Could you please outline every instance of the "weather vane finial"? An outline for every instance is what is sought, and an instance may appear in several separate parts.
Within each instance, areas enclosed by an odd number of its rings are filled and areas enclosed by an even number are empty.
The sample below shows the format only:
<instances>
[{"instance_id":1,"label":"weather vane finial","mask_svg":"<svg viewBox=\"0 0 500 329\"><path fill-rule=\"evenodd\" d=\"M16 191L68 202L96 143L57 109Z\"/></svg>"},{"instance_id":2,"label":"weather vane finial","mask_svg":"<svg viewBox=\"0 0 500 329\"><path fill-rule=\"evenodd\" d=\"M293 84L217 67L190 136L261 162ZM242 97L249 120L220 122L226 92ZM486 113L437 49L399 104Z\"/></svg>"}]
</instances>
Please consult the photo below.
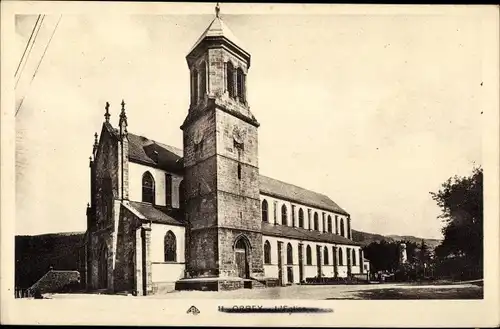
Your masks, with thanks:
<instances>
[{"instance_id":1,"label":"weather vane finial","mask_svg":"<svg viewBox=\"0 0 500 329\"><path fill-rule=\"evenodd\" d=\"M216 17L219 18L220 8L219 2L217 2L215 9Z\"/></svg>"}]
</instances>

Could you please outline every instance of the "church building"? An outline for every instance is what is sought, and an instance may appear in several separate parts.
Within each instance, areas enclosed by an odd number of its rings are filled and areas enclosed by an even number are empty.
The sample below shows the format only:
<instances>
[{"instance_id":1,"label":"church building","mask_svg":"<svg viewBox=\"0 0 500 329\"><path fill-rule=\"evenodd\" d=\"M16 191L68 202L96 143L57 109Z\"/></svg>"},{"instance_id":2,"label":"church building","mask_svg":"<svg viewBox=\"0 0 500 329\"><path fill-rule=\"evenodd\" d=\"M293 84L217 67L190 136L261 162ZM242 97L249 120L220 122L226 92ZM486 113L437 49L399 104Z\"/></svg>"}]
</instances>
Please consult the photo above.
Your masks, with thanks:
<instances>
[{"instance_id":1,"label":"church building","mask_svg":"<svg viewBox=\"0 0 500 329\"><path fill-rule=\"evenodd\" d=\"M144 295L175 289L220 290L304 283L309 277L341 278L364 272L363 255L360 245L352 240L350 214L325 195L261 175L259 171L258 138L259 122L250 111L246 91L246 78L250 68L250 55L221 19L217 7L216 16L186 56L191 82L190 105L181 128L183 135L183 150L129 132L125 104L122 100L118 126L112 126L107 102L100 135L96 134L90 164L91 199L87 209L86 253L86 283L89 290L130 293Z\"/></svg>"}]
</instances>

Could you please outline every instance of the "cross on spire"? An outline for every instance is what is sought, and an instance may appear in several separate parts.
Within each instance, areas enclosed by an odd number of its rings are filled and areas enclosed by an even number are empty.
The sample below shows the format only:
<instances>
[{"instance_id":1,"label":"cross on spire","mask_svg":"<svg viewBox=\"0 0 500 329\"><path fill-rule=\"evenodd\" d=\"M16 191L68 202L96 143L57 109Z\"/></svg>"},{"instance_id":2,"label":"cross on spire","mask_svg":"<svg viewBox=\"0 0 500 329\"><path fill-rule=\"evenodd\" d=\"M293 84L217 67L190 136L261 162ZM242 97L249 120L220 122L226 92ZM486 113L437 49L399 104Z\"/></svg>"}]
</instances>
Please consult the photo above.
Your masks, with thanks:
<instances>
[{"instance_id":1,"label":"cross on spire","mask_svg":"<svg viewBox=\"0 0 500 329\"><path fill-rule=\"evenodd\" d=\"M215 8L216 17L219 18L220 12L220 6L218 1Z\"/></svg>"}]
</instances>

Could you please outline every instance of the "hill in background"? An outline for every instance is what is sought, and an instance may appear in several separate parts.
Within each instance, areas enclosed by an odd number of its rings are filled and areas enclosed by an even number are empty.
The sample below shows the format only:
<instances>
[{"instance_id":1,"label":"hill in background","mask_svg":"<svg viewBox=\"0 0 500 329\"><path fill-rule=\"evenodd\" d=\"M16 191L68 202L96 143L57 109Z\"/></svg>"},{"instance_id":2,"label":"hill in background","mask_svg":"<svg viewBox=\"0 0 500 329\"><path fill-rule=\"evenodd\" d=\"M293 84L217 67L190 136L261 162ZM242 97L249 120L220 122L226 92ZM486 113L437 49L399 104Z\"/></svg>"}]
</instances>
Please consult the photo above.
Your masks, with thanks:
<instances>
[{"instance_id":1,"label":"hill in background","mask_svg":"<svg viewBox=\"0 0 500 329\"><path fill-rule=\"evenodd\" d=\"M388 236L383 235L365 232L354 230L352 230L352 237L354 241L359 242L364 246L366 246L373 242L379 242L384 241L388 242L405 241L409 241L415 243L420 244L423 238L425 243L430 249L434 250L442 241L438 239L430 239L412 236L404 235L405 236L397 235L386 235Z\"/></svg>"}]
</instances>

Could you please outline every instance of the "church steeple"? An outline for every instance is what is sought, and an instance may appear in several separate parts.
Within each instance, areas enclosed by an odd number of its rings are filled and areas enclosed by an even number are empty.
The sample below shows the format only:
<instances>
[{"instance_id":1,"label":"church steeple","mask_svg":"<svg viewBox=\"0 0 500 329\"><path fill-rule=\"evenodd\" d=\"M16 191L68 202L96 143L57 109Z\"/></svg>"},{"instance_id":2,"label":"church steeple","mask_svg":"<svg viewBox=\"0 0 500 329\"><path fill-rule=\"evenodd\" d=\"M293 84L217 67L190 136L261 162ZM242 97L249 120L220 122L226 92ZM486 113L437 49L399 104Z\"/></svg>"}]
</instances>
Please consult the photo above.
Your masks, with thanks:
<instances>
[{"instance_id":1,"label":"church steeple","mask_svg":"<svg viewBox=\"0 0 500 329\"><path fill-rule=\"evenodd\" d=\"M193 277L199 276L224 277L231 276L258 277L263 275L262 248L258 159L258 128L259 124L250 111L246 95L246 77L250 63L250 55L221 19L220 14L220 6L215 6L215 17L187 55L187 61L191 76L191 104L186 119L181 127L183 131L185 204L185 213L187 225L187 243L190 247L187 254L186 271ZM246 250L248 268L244 270L235 264L235 245Z\"/></svg>"},{"instance_id":2,"label":"church steeple","mask_svg":"<svg viewBox=\"0 0 500 329\"><path fill-rule=\"evenodd\" d=\"M251 56L241 42L221 19L220 6L217 2L215 9L215 17L193 46L186 57L187 63L190 71L191 91L191 97L190 112L197 112L202 111L212 102L223 104L224 108L243 116L257 124L256 120L250 112L247 100L247 75Z\"/></svg>"}]
</instances>

